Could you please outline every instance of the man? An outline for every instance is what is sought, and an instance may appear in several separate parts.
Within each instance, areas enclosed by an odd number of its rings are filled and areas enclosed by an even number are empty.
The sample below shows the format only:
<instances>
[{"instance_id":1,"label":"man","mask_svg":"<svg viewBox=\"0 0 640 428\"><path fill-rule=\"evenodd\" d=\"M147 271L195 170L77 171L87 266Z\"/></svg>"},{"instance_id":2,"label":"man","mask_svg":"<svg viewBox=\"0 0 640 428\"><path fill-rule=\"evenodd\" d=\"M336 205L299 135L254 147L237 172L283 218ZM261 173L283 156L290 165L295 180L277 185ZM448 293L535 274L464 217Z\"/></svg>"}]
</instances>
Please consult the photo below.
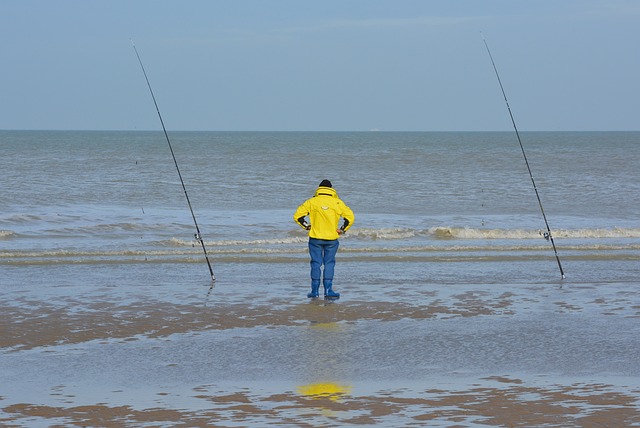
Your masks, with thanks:
<instances>
[{"instance_id":1,"label":"man","mask_svg":"<svg viewBox=\"0 0 640 428\"><path fill-rule=\"evenodd\" d=\"M339 198L330 181L325 179L320 184L313 197L307 200L298 207L293 217L295 222L309 232L309 252L311 259L311 292L306 296L313 299L318 297L321 278L323 282L325 298L334 299L339 298L340 294L332 290L332 283L334 274L335 258L339 245L338 238L352 226L355 219L353 211ZM343 224L339 228L340 218L343 218ZM324 264L324 272L320 270ZM305 221L308 215L309 222Z\"/></svg>"}]
</instances>

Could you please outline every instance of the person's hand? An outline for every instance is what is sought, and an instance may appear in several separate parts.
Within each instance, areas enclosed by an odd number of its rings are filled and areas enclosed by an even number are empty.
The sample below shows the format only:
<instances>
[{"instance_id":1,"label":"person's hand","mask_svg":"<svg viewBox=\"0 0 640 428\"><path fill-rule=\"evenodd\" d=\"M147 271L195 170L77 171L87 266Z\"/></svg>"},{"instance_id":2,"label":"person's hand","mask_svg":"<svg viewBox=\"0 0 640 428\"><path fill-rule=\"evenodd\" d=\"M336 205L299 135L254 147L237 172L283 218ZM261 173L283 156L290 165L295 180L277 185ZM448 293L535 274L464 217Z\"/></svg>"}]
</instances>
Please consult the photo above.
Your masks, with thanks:
<instances>
[{"instance_id":1,"label":"person's hand","mask_svg":"<svg viewBox=\"0 0 640 428\"><path fill-rule=\"evenodd\" d=\"M341 229L337 229L338 236L339 235L341 235L345 233L345 231Z\"/></svg>"},{"instance_id":2,"label":"person's hand","mask_svg":"<svg viewBox=\"0 0 640 428\"><path fill-rule=\"evenodd\" d=\"M306 225L305 228L308 232L311 228L311 225Z\"/></svg>"}]
</instances>

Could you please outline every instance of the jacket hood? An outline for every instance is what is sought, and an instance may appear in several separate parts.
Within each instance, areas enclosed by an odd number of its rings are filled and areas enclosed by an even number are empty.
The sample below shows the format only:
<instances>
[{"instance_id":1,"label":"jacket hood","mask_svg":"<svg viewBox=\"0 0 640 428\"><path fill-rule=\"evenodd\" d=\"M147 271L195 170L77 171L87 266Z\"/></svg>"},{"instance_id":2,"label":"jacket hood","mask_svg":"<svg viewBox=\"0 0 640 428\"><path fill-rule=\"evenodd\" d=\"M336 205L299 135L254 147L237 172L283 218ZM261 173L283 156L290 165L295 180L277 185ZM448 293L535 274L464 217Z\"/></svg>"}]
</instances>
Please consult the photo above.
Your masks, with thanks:
<instances>
[{"instance_id":1,"label":"jacket hood","mask_svg":"<svg viewBox=\"0 0 640 428\"><path fill-rule=\"evenodd\" d=\"M334 188L319 186L321 187L318 187L314 195L315 196L325 195L333 197L338 197L338 195Z\"/></svg>"}]
</instances>

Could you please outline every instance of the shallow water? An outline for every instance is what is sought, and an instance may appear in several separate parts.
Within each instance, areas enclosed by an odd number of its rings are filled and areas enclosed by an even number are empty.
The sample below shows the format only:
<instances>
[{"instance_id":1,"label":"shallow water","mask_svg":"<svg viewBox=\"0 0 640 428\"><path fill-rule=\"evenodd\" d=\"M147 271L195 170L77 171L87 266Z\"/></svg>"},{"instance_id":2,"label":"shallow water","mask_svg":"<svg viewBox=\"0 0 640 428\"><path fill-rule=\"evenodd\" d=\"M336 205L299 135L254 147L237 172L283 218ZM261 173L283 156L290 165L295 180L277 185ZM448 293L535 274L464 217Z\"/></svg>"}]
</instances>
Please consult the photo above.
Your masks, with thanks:
<instances>
[{"instance_id":1,"label":"shallow water","mask_svg":"<svg viewBox=\"0 0 640 428\"><path fill-rule=\"evenodd\" d=\"M295 280L307 270L297 263L231 263L220 266L221 279L212 290L194 271L194 264L168 265L148 264L145 275L131 277L128 265L31 266L33 286L3 291L3 352L0 359L2 418L22 426L45 426L56 421L69 424L88 419L81 407L90 405L92 414L117 425L116 413L133 425L173 426L172 417L197 427L212 423L224 426L277 423L287 426L347 424L411 424L430 419L432 426L449 426L456 421L468 426L514 425L584 426L590 418L600 418L614 425L638 423L637 403L640 396L639 329L640 293L636 282L533 281L518 271L531 273L531 262L477 262L461 279L460 272L429 270L433 263L417 273L414 262L345 262L339 265L343 275L351 278L339 287L344 296L336 302L306 300L306 285ZM622 278L636 270L637 262L618 262L617 273ZM499 271L514 281L483 283L477 280ZM507 415L495 408L497 399L510 409ZM264 275L260 284L255 284L255 271ZM530 413L539 406L542 414Z\"/></svg>"}]
</instances>

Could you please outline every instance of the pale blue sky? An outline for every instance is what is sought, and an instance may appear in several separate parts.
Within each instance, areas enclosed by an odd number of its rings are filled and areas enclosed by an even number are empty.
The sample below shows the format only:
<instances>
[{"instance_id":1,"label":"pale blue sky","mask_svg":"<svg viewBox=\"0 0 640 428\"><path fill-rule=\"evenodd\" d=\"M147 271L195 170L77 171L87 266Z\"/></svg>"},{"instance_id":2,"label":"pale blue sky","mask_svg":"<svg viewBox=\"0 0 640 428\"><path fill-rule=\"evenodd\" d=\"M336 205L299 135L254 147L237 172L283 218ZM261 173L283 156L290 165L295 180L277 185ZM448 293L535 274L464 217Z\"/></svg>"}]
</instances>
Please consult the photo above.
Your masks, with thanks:
<instances>
[{"instance_id":1,"label":"pale blue sky","mask_svg":"<svg viewBox=\"0 0 640 428\"><path fill-rule=\"evenodd\" d=\"M175 0L0 0L0 96L0 129L37 129L158 130L159 122L129 38L133 38L143 60L168 130L195 130L440 131L511 130L511 123L480 33L488 40L520 130L640 130L640 0L321 0Z\"/></svg>"}]
</instances>

